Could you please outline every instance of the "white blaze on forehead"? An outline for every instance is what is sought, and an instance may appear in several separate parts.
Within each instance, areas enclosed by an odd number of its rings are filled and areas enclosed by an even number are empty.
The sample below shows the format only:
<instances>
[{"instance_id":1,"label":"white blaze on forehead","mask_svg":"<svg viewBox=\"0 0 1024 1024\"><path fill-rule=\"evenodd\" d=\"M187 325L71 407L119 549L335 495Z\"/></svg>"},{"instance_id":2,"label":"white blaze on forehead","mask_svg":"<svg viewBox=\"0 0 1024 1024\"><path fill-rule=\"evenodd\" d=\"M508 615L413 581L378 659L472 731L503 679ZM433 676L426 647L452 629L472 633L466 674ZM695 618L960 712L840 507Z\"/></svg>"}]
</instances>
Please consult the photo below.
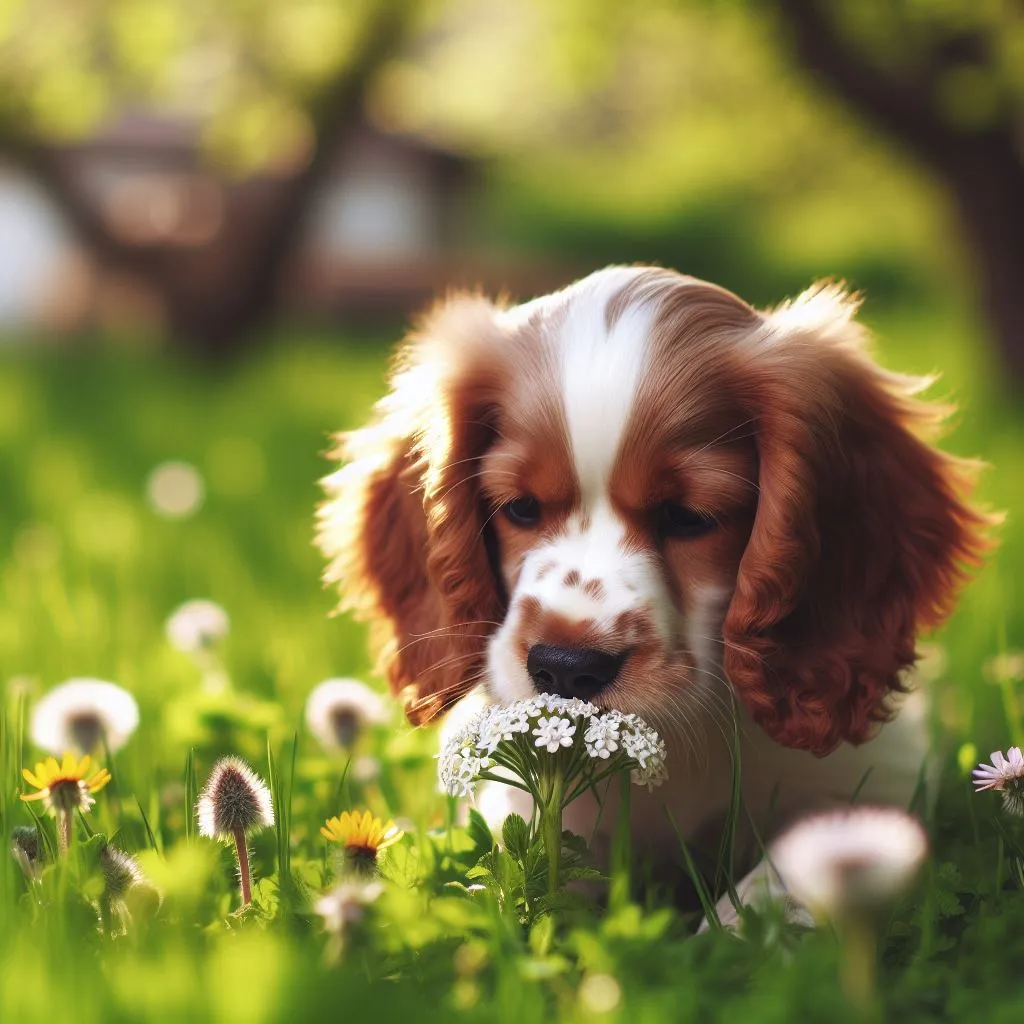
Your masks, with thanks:
<instances>
[{"instance_id":1,"label":"white blaze on forehead","mask_svg":"<svg viewBox=\"0 0 1024 1024\"><path fill-rule=\"evenodd\" d=\"M531 552L524 568L523 591L539 599L545 607L551 607L570 618L580 620L598 616L613 615L635 604L635 593L612 587L621 577L626 566L619 546L624 537L623 525L603 503L589 518L586 529L581 521L584 517L578 513L571 518L561 536ZM567 572L577 572L583 579L600 581L609 585L609 595L598 600L578 587L568 588L562 583ZM538 579L538 568L553 564L554 570Z\"/></svg>"},{"instance_id":2,"label":"white blaze on forehead","mask_svg":"<svg viewBox=\"0 0 1024 1024\"><path fill-rule=\"evenodd\" d=\"M569 290L566 315L553 342L557 346L560 361L562 393L572 456L585 508L602 499L623 438L648 355L649 341L656 311L655 303L648 301L626 307L609 330L606 309L619 292L642 272L634 268L611 268L590 276Z\"/></svg>"}]
</instances>

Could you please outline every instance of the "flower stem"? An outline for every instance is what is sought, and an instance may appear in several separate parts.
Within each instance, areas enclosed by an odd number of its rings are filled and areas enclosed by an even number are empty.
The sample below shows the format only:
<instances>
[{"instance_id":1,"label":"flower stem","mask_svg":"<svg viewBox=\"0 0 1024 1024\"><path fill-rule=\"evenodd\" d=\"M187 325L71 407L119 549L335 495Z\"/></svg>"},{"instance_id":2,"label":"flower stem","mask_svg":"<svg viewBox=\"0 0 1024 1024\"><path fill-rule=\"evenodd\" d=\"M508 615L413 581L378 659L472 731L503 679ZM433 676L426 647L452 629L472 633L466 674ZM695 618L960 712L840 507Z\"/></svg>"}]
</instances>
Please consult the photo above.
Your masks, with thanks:
<instances>
[{"instance_id":1,"label":"flower stem","mask_svg":"<svg viewBox=\"0 0 1024 1024\"><path fill-rule=\"evenodd\" d=\"M101 926L103 933L108 936L112 935L113 931L113 921L111 909L111 901L105 893L100 899L99 903Z\"/></svg>"},{"instance_id":2,"label":"flower stem","mask_svg":"<svg viewBox=\"0 0 1024 1024\"><path fill-rule=\"evenodd\" d=\"M71 844L73 823L71 810L62 808L59 812L58 817L58 837L59 851L62 855L67 853Z\"/></svg>"},{"instance_id":3,"label":"flower stem","mask_svg":"<svg viewBox=\"0 0 1024 1024\"><path fill-rule=\"evenodd\" d=\"M630 898L631 884L630 874L632 855L630 824L631 780L628 772L623 772L620 777L620 801L612 846L609 895L609 909L613 911L620 909L628 903Z\"/></svg>"},{"instance_id":4,"label":"flower stem","mask_svg":"<svg viewBox=\"0 0 1024 1024\"><path fill-rule=\"evenodd\" d=\"M846 921L840 932L842 944L841 959L841 980L844 991L862 1021L873 1022L881 1019L877 999L875 980L877 956L877 945L874 930L869 922L858 920Z\"/></svg>"},{"instance_id":5,"label":"flower stem","mask_svg":"<svg viewBox=\"0 0 1024 1024\"><path fill-rule=\"evenodd\" d=\"M251 879L248 852L244 830L235 829L233 833L238 861L241 887L242 907L247 906L251 900Z\"/></svg>"},{"instance_id":6,"label":"flower stem","mask_svg":"<svg viewBox=\"0 0 1024 1024\"><path fill-rule=\"evenodd\" d=\"M558 892L559 884L561 853L563 778L558 763L547 769L542 781L544 801L541 813L541 824L543 840L548 862L548 893L553 896Z\"/></svg>"}]
</instances>

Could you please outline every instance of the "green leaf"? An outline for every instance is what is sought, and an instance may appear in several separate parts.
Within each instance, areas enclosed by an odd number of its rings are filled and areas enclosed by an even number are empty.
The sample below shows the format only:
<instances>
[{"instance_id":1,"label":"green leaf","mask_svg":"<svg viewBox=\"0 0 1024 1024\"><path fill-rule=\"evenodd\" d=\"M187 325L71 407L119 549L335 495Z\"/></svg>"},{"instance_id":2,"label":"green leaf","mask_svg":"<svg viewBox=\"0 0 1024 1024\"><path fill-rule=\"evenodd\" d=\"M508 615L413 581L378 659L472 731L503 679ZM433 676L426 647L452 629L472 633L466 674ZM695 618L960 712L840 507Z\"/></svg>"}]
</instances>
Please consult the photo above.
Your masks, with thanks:
<instances>
[{"instance_id":1,"label":"green leaf","mask_svg":"<svg viewBox=\"0 0 1024 1024\"><path fill-rule=\"evenodd\" d=\"M565 973L569 970L571 964L566 958L559 956L548 956L542 958L534 957L522 959L519 964L520 975L525 979L533 981L549 979Z\"/></svg>"},{"instance_id":2,"label":"green leaf","mask_svg":"<svg viewBox=\"0 0 1024 1024\"><path fill-rule=\"evenodd\" d=\"M571 881L596 881L594 882L606 881L608 876L593 868L579 866L581 867L571 867L563 870L560 874L560 881L563 883Z\"/></svg>"},{"instance_id":3,"label":"green leaf","mask_svg":"<svg viewBox=\"0 0 1024 1024\"><path fill-rule=\"evenodd\" d=\"M575 916L588 915L596 911L597 907L596 903L585 894L572 890L564 890L552 895L545 895L538 900L534 907L535 917L540 917L547 914L556 914L560 916Z\"/></svg>"},{"instance_id":4,"label":"green leaf","mask_svg":"<svg viewBox=\"0 0 1024 1024\"><path fill-rule=\"evenodd\" d=\"M145 830L149 847L154 850L159 850L158 845L149 821L140 801L136 798L136 803L140 813Z\"/></svg>"},{"instance_id":5,"label":"green leaf","mask_svg":"<svg viewBox=\"0 0 1024 1024\"><path fill-rule=\"evenodd\" d=\"M83 897L89 900L99 899L103 893L105 885L100 856L108 841L105 835L97 833L73 845L69 866L74 886Z\"/></svg>"},{"instance_id":6,"label":"green leaf","mask_svg":"<svg viewBox=\"0 0 1024 1024\"><path fill-rule=\"evenodd\" d=\"M589 856L589 848L585 839L581 836L568 830L562 831L562 842L563 850L568 851L581 858L585 858Z\"/></svg>"},{"instance_id":7,"label":"green leaf","mask_svg":"<svg viewBox=\"0 0 1024 1024\"><path fill-rule=\"evenodd\" d=\"M280 902L280 888L276 878L271 877L258 880L253 887L252 900L253 905L259 912L259 916L269 919L276 916Z\"/></svg>"},{"instance_id":8,"label":"green leaf","mask_svg":"<svg viewBox=\"0 0 1024 1024\"><path fill-rule=\"evenodd\" d=\"M479 811L474 808L470 810L468 826L466 831L473 844L473 848L478 859L493 849L495 844L492 832L488 824Z\"/></svg>"},{"instance_id":9,"label":"green leaf","mask_svg":"<svg viewBox=\"0 0 1024 1024\"><path fill-rule=\"evenodd\" d=\"M555 918L549 914L544 916L533 925L530 931L529 938L530 949L536 956L543 957L550 952L555 935L556 925Z\"/></svg>"},{"instance_id":10,"label":"green leaf","mask_svg":"<svg viewBox=\"0 0 1024 1024\"><path fill-rule=\"evenodd\" d=\"M530 841L530 830L528 824L520 815L512 813L505 819L502 830L503 845L508 853L521 863L525 863L528 853Z\"/></svg>"}]
</instances>

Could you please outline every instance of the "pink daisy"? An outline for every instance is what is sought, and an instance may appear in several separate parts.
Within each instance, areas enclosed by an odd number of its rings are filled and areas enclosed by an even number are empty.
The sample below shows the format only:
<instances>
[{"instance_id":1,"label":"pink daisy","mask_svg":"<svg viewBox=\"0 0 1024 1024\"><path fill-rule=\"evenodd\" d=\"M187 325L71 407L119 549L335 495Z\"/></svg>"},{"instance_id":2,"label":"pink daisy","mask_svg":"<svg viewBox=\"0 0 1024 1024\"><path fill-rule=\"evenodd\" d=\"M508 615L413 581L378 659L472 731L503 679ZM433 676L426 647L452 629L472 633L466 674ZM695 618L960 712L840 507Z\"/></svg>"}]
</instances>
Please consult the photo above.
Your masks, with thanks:
<instances>
[{"instance_id":1,"label":"pink daisy","mask_svg":"<svg viewBox=\"0 0 1024 1024\"><path fill-rule=\"evenodd\" d=\"M1024 813L1024 755L1020 747L1010 747L1005 758L1001 751L994 751L991 755L991 764L982 763L973 772L973 780L978 792L989 790L1002 791L1004 806L1010 811L1017 814Z\"/></svg>"}]
</instances>

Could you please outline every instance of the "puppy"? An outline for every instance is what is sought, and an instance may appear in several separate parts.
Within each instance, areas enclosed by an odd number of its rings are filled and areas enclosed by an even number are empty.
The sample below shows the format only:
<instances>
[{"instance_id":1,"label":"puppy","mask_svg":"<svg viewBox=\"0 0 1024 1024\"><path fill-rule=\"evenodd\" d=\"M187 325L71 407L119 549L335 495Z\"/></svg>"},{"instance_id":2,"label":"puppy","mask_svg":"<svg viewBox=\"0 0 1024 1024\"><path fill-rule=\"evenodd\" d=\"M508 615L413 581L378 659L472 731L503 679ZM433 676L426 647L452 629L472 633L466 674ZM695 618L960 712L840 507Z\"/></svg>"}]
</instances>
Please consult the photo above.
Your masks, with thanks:
<instances>
[{"instance_id":1,"label":"puppy","mask_svg":"<svg viewBox=\"0 0 1024 1024\"><path fill-rule=\"evenodd\" d=\"M340 587L343 606L372 621L388 681L414 724L431 721L475 688L501 702L549 691L640 714L661 730L669 747L667 784L633 799L633 822L649 857L678 872L679 834L713 863L730 806L734 765L739 765L743 808L731 871L754 869L741 894L765 877L761 845L802 812L852 800L909 806L919 783L928 742L922 714L899 709L918 634L944 621L969 570L980 564L991 519L969 503L976 465L939 451L931 442L949 410L913 397L931 381L889 373L870 360L854 297L821 284L775 310L760 312L722 288L663 269L612 266L551 295L509 309L468 295L440 303L403 345L371 424L343 438L319 520L319 544L329 560L326 579ZM605 852L614 811L583 797L567 810L567 825Z\"/></svg>"}]
</instances>

